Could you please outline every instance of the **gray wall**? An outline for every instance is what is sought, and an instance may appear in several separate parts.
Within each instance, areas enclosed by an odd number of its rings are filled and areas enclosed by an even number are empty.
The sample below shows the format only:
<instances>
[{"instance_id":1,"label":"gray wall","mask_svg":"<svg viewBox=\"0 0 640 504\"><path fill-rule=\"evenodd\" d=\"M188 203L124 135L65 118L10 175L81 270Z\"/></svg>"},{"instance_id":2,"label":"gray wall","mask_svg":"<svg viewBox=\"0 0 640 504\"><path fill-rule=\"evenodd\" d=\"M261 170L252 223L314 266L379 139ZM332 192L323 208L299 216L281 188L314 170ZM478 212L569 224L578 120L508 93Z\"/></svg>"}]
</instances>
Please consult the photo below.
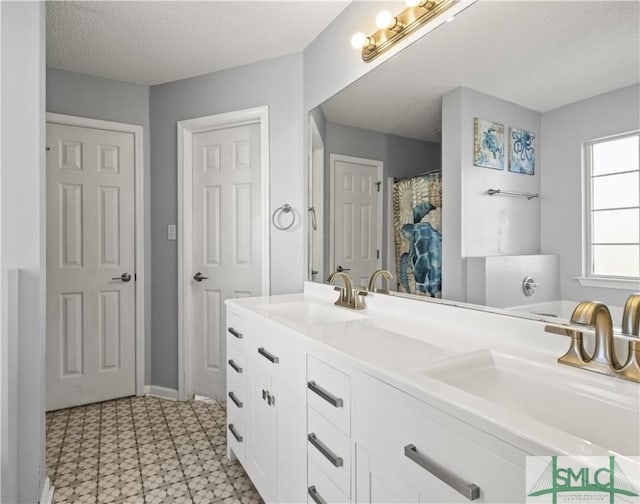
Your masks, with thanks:
<instances>
[{"instance_id":1,"label":"gray wall","mask_svg":"<svg viewBox=\"0 0 640 504\"><path fill-rule=\"evenodd\" d=\"M330 154L338 154L383 161L383 204L382 249L381 253L383 266L388 263L387 255L389 229L387 220L388 212L387 178L392 177L403 177L441 168L440 144L381 133L334 123L327 121L325 127L325 222L329 223L329 188ZM325 271L328 271L329 257L329 239L325 243Z\"/></svg>"},{"instance_id":2,"label":"gray wall","mask_svg":"<svg viewBox=\"0 0 640 504\"><path fill-rule=\"evenodd\" d=\"M542 166L540 161L543 150L541 134L541 114L512 103L466 88L460 87L443 97L443 146L442 151L443 181L443 298L464 301L466 297L465 257L496 255L535 254L540 252L540 199L528 200L524 198L497 196L490 197L486 193L489 188L536 193L540 193ZM503 171L474 166L474 121L475 117L495 121L504 125L505 155L505 166ZM508 171L509 126L532 130L536 135L536 164L535 175L529 176Z\"/></svg>"},{"instance_id":3,"label":"gray wall","mask_svg":"<svg viewBox=\"0 0 640 504\"><path fill-rule=\"evenodd\" d=\"M0 454L1 502L33 502L39 501L44 475L44 439L45 431L44 408L44 289L45 281L43 269L44 211L44 59L45 52L44 4L39 2L1 2L0 7L0 65L2 119L0 141L0 183L2 303L1 349L2 359L1 375ZM14 280L19 277L9 290L9 270L20 269L19 275L11 274Z\"/></svg>"},{"instance_id":4,"label":"gray wall","mask_svg":"<svg viewBox=\"0 0 640 504\"><path fill-rule=\"evenodd\" d=\"M299 215L298 224L287 232L271 230L271 293L277 294L301 291L305 272L305 236L300 222L307 216L304 206L306 193L303 181L307 163L303 161L302 55L296 54L184 80L151 87L150 101L151 121L151 162L153 169L151 184L151 209L153 217L151 222L152 266L151 270L153 294L152 305L152 384L175 389L178 383L177 242L167 240L166 226L177 222L177 179L176 164L177 156L176 123L181 120L265 105L269 106L270 122L271 212L284 203L290 203Z\"/></svg>"},{"instance_id":5,"label":"gray wall","mask_svg":"<svg viewBox=\"0 0 640 504\"><path fill-rule=\"evenodd\" d=\"M563 299L574 300L596 299L613 305L622 306L627 296L640 287L628 290L583 287L573 278L582 276L582 143L593 139L640 129L640 85L635 85L594 97L544 113L542 117L542 127L546 145L541 157L544 169L542 181L543 204L542 209L542 250L546 253L560 254L561 295Z\"/></svg>"},{"instance_id":6,"label":"gray wall","mask_svg":"<svg viewBox=\"0 0 640 504\"><path fill-rule=\"evenodd\" d=\"M325 142L326 132L326 119L321 107L316 107L308 113L313 118L317 128L324 143Z\"/></svg>"},{"instance_id":7,"label":"gray wall","mask_svg":"<svg viewBox=\"0 0 640 504\"><path fill-rule=\"evenodd\" d=\"M151 250L150 173L150 139L149 116L149 87L60 70L47 67L46 96L46 110L50 112L139 125L143 126L143 138L145 233L144 245L145 261L147 272L145 279L145 320L151 321L151 277L149 273L151 265ZM151 324L147 322L145 329L145 349L146 369L145 384L151 384Z\"/></svg>"}]
</instances>

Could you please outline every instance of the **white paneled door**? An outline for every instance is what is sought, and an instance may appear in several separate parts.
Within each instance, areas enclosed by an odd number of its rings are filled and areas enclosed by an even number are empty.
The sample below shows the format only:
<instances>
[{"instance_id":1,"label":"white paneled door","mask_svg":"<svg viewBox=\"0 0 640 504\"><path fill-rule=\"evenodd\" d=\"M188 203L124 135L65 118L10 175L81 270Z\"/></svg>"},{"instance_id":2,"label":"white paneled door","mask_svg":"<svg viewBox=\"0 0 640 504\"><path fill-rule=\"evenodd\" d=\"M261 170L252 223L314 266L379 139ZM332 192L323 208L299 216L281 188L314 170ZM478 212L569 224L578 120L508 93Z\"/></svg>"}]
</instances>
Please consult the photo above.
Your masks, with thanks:
<instances>
[{"instance_id":1,"label":"white paneled door","mask_svg":"<svg viewBox=\"0 0 640 504\"><path fill-rule=\"evenodd\" d=\"M47 266L46 405L51 410L126 396L135 394L135 281L134 134L47 123Z\"/></svg>"},{"instance_id":2,"label":"white paneled door","mask_svg":"<svg viewBox=\"0 0 640 504\"><path fill-rule=\"evenodd\" d=\"M193 379L193 392L198 396L225 398L225 316L224 301L229 298L244 297L261 294L262 290L261 165L260 124L251 124L193 134L192 145L193 170L192 175L192 268L191 277L192 301L192 320L191 367Z\"/></svg>"},{"instance_id":3,"label":"white paneled door","mask_svg":"<svg viewBox=\"0 0 640 504\"><path fill-rule=\"evenodd\" d=\"M380 256L382 247L381 239L382 233L381 221L382 162L345 156L331 155L331 166L333 174L334 225L333 234L333 269L346 271L352 278L355 284L366 286L370 275L381 266Z\"/></svg>"}]
</instances>

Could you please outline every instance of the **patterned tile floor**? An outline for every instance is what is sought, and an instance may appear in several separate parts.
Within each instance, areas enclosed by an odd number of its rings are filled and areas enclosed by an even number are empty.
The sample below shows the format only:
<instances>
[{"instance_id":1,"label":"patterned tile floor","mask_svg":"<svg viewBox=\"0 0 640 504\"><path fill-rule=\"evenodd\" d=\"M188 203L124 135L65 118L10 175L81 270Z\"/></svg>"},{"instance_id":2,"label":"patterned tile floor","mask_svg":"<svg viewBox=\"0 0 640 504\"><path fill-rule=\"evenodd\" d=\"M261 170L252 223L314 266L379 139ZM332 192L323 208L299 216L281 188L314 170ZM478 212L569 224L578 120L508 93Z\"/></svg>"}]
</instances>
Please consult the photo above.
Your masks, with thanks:
<instances>
[{"instance_id":1,"label":"patterned tile floor","mask_svg":"<svg viewBox=\"0 0 640 504\"><path fill-rule=\"evenodd\" d=\"M148 504L183 503L229 503L258 504L262 501L241 466L236 462L230 462L226 456L226 413L224 404L211 401L176 402L144 397L132 397L47 413L46 456L47 474L55 487L54 503L144 503Z\"/></svg>"}]
</instances>

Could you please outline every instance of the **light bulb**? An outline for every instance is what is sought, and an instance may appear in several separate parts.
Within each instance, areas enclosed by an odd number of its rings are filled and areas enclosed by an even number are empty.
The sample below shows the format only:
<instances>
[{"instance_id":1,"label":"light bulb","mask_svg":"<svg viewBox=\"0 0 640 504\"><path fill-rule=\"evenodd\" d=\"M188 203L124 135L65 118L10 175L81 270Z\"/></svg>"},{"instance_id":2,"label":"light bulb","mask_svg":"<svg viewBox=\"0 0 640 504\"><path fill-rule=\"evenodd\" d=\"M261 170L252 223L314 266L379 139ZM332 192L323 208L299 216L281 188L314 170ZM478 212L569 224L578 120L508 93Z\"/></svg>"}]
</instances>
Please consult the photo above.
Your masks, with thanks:
<instances>
[{"instance_id":1,"label":"light bulb","mask_svg":"<svg viewBox=\"0 0 640 504\"><path fill-rule=\"evenodd\" d=\"M363 33L359 32L358 32L353 35L351 39L351 43L352 47L356 49L360 49L366 45L368 37L366 37Z\"/></svg>"},{"instance_id":2,"label":"light bulb","mask_svg":"<svg viewBox=\"0 0 640 504\"><path fill-rule=\"evenodd\" d=\"M376 24L379 29L391 28L396 24L396 20L389 11L384 10L379 13L376 18Z\"/></svg>"}]
</instances>

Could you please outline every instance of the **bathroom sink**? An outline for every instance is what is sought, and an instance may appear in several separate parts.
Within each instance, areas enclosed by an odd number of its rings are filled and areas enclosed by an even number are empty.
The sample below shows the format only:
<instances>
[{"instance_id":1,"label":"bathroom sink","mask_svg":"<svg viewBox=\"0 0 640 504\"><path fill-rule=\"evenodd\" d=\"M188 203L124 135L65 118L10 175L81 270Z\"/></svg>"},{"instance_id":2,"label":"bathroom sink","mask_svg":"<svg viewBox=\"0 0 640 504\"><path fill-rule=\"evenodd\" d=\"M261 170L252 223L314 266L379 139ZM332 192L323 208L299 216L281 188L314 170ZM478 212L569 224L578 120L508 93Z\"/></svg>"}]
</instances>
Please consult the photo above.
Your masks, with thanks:
<instances>
[{"instance_id":1,"label":"bathroom sink","mask_svg":"<svg viewBox=\"0 0 640 504\"><path fill-rule=\"evenodd\" d=\"M280 303L276 304L264 305L260 307L269 317L286 321L301 325L324 325L345 322L367 318L364 313L334 306L330 306L319 303L311 302L303 302Z\"/></svg>"},{"instance_id":2,"label":"bathroom sink","mask_svg":"<svg viewBox=\"0 0 640 504\"><path fill-rule=\"evenodd\" d=\"M420 372L492 404L527 415L545 424L625 455L640 444L638 429L640 423L638 401L622 395L615 390L619 380L610 379L610 383L585 371L533 363L489 350L481 350L440 361L418 370Z\"/></svg>"}]
</instances>

